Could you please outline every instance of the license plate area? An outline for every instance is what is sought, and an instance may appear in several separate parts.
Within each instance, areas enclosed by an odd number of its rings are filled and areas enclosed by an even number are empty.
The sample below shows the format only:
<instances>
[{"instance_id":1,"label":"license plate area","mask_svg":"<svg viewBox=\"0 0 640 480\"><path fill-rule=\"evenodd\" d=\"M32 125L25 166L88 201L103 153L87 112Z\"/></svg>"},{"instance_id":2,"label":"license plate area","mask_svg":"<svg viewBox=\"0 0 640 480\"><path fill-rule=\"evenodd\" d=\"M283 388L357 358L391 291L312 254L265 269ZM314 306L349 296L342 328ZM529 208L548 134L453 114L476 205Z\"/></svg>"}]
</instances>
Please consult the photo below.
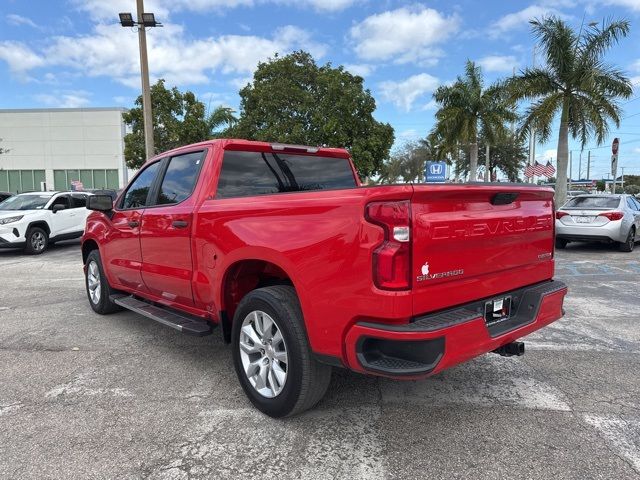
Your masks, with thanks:
<instances>
[{"instance_id":1,"label":"license plate area","mask_svg":"<svg viewBox=\"0 0 640 480\"><path fill-rule=\"evenodd\" d=\"M512 307L512 300L511 296L505 296L507 297L496 298L486 302L484 315L485 321L488 326L510 319Z\"/></svg>"},{"instance_id":2,"label":"license plate area","mask_svg":"<svg viewBox=\"0 0 640 480\"><path fill-rule=\"evenodd\" d=\"M588 223L592 223L595 218L594 216L576 216L575 219L576 223L581 223L583 224Z\"/></svg>"}]
</instances>

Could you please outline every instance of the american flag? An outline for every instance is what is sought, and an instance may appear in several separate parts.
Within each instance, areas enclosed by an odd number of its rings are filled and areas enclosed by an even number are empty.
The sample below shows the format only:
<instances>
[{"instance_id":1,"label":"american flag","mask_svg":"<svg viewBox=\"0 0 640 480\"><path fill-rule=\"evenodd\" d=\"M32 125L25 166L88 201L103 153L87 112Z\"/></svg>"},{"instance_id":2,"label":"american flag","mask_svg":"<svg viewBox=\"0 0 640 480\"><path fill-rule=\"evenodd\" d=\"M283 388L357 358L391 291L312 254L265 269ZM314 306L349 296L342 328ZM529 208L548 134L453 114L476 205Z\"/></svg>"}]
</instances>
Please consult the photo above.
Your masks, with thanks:
<instances>
[{"instance_id":1,"label":"american flag","mask_svg":"<svg viewBox=\"0 0 640 480\"><path fill-rule=\"evenodd\" d=\"M534 166L533 169L534 174L540 176L545 175L546 171L546 167L538 162L536 161Z\"/></svg>"},{"instance_id":2,"label":"american flag","mask_svg":"<svg viewBox=\"0 0 640 480\"><path fill-rule=\"evenodd\" d=\"M528 178L532 177L534 174L534 168L532 165L528 165L525 169L524 176Z\"/></svg>"},{"instance_id":3,"label":"american flag","mask_svg":"<svg viewBox=\"0 0 640 480\"><path fill-rule=\"evenodd\" d=\"M555 174L556 170L553 166L550 161L548 161L545 167L545 169L544 176L548 177L548 178L553 176Z\"/></svg>"}]
</instances>

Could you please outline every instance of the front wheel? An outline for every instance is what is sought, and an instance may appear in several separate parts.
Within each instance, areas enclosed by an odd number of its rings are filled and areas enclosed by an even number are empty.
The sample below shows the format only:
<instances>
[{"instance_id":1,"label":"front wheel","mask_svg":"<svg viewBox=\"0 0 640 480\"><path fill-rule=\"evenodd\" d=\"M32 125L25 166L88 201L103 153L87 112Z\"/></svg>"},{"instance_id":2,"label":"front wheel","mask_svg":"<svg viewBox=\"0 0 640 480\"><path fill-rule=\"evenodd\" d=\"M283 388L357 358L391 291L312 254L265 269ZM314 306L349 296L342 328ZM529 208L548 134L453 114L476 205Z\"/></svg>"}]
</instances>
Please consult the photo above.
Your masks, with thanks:
<instances>
[{"instance_id":1,"label":"front wheel","mask_svg":"<svg viewBox=\"0 0 640 480\"><path fill-rule=\"evenodd\" d=\"M121 307L110 300L110 295L114 293L110 286L104 273L99 252L98 250L92 250L88 256L85 265L85 282L87 294L91 308L97 313L102 314L109 314L121 310Z\"/></svg>"},{"instance_id":2,"label":"front wheel","mask_svg":"<svg viewBox=\"0 0 640 480\"><path fill-rule=\"evenodd\" d=\"M234 316L232 331L232 345L235 370L244 391L254 406L264 413L275 418L295 415L313 407L321 400L327 390L331 375L331 367L317 362L313 357L306 335L302 313L295 291L291 286L278 285L254 290L245 296L239 304Z\"/></svg>"},{"instance_id":3,"label":"front wheel","mask_svg":"<svg viewBox=\"0 0 640 480\"><path fill-rule=\"evenodd\" d=\"M621 243L620 243L619 247L620 251L625 252L632 252L635 246L635 227L632 227L630 230L625 242Z\"/></svg>"},{"instance_id":4,"label":"front wheel","mask_svg":"<svg viewBox=\"0 0 640 480\"><path fill-rule=\"evenodd\" d=\"M26 237L26 245L25 249L26 253L33 255L38 255L43 253L47 248L49 244L49 240L47 232L43 229L39 227L33 227L28 230Z\"/></svg>"}]
</instances>

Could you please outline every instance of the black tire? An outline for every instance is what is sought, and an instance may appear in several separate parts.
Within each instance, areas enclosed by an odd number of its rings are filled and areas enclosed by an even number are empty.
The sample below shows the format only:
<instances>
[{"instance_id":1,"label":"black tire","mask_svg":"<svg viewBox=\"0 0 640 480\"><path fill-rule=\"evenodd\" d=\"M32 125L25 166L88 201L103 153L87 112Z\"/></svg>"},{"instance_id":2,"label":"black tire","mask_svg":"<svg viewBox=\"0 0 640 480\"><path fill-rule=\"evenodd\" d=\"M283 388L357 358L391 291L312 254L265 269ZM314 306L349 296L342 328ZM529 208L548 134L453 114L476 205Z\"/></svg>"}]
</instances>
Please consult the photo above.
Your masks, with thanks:
<instances>
[{"instance_id":1,"label":"black tire","mask_svg":"<svg viewBox=\"0 0 640 480\"><path fill-rule=\"evenodd\" d=\"M96 313L104 315L116 312L122 310L122 308L110 300L109 296L115 293L110 286L104 272L99 252L98 250L92 250L87 257L85 265L85 285L89 302L91 307ZM99 298L92 294L92 290L94 293L96 289L90 289L90 280L95 272L93 264L97 270L97 275L99 282L97 289L99 289Z\"/></svg>"},{"instance_id":2,"label":"black tire","mask_svg":"<svg viewBox=\"0 0 640 480\"><path fill-rule=\"evenodd\" d=\"M625 242L619 244L619 250L623 252L631 252L634 250L635 244L635 227L631 227L631 228Z\"/></svg>"},{"instance_id":3,"label":"black tire","mask_svg":"<svg viewBox=\"0 0 640 480\"><path fill-rule=\"evenodd\" d=\"M26 238L25 253L32 255L38 255L43 253L47 248L49 244L49 238L47 232L43 229L39 227L32 227L27 231Z\"/></svg>"},{"instance_id":4,"label":"black tire","mask_svg":"<svg viewBox=\"0 0 640 480\"><path fill-rule=\"evenodd\" d=\"M265 414L275 418L295 415L314 407L322 398L326 392L330 381L332 370L330 366L320 363L313 357L306 334L302 312L294 288L286 285L277 285L254 290L245 296L239 304L234 316L232 328L232 350L235 369L242 388L254 406ZM243 321L254 311L261 311L270 316L283 337L288 358L286 366L286 379L280 393L270 399L264 396L251 384L243 366L240 351L240 338Z\"/></svg>"},{"instance_id":5,"label":"black tire","mask_svg":"<svg viewBox=\"0 0 640 480\"><path fill-rule=\"evenodd\" d=\"M567 240L559 238L556 238L555 241L555 248L558 249L563 249L567 246L568 242Z\"/></svg>"}]
</instances>

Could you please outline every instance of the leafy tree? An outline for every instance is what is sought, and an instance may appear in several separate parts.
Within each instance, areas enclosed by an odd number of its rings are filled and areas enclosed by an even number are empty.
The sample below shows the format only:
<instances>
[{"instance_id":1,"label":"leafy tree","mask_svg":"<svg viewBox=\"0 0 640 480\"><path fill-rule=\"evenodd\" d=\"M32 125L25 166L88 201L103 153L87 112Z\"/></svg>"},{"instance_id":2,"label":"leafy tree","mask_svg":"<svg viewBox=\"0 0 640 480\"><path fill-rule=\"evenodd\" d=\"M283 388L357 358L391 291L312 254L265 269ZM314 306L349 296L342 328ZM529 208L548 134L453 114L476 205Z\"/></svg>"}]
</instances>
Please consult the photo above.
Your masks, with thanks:
<instances>
[{"instance_id":1,"label":"leafy tree","mask_svg":"<svg viewBox=\"0 0 640 480\"><path fill-rule=\"evenodd\" d=\"M640 186L635 184L627 185L625 183L624 192L632 195L636 195L640 194Z\"/></svg>"},{"instance_id":2,"label":"leafy tree","mask_svg":"<svg viewBox=\"0 0 640 480\"><path fill-rule=\"evenodd\" d=\"M481 132L491 145L500 137L505 135L506 130L505 123L516 119L516 115L501 83L496 83L485 89L481 68L471 61L466 62L464 77L459 76L454 84L441 86L434 92L433 97L440 107L436 113L436 124L433 131L433 135L442 139L447 149L451 150L460 145L467 145L469 150L470 163L469 167L470 181L475 181L478 162L478 136Z\"/></svg>"},{"instance_id":3,"label":"leafy tree","mask_svg":"<svg viewBox=\"0 0 640 480\"><path fill-rule=\"evenodd\" d=\"M225 107L220 107L207 116L204 104L190 91L182 93L175 87L167 90L164 80L160 79L156 84L151 87L151 98L153 118L155 154L184 145L209 139L214 135L214 131L224 124L232 124L234 120L233 111ZM133 131L125 136L125 159L129 168L137 169L146 161L142 104L142 95L135 102L136 106L123 114L124 121Z\"/></svg>"},{"instance_id":4,"label":"leafy tree","mask_svg":"<svg viewBox=\"0 0 640 480\"><path fill-rule=\"evenodd\" d=\"M546 65L535 68L528 68L508 82L513 100L525 99L532 101L525 114L521 129L528 132L533 126L539 134L541 143L549 140L554 117L560 112L560 121L557 160L556 204L563 205L566 199L568 154L568 140L569 134L575 139L579 139L583 149L589 139L595 137L597 144L602 144L608 135L610 120L619 127L621 110L617 98L629 98L632 93L632 87L627 77L618 69L604 62L603 58L607 50L629 33L629 22L625 20L603 23L601 27L591 24L576 32L565 21L553 16L531 21L532 30L542 49Z\"/></svg>"},{"instance_id":5,"label":"leafy tree","mask_svg":"<svg viewBox=\"0 0 640 480\"><path fill-rule=\"evenodd\" d=\"M600 180L596 182L596 190L599 191L604 192L606 188L606 184L604 180Z\"/></svg>"},{"instance_id":6,"label":"leafy tree","mask_svg":"<svg viewBox=\"0 0 640 480\"><path fill-rule=\"evenodd\" d=\"M503 137L494 139L490 144L490 153L489 157L490 163L490 179L497 177L497 171L503 172L507 177L509 181L515 182L519 181L519 174L521 174L528 158L528 153L522 138L507 131ZM458 175L466 175L470 168L470 152L465 151L465 153L456 163L455 170ZM484 166L486 157L486 140L482 132L478 139L479 153L479 164Z\"/></svg>"},{"instance_id":7,"label":"leafy tree","mask_svg":"<svg viewBox=\"0 0 640 480\"><path fill-rule=\"evenodd\" d=\"M345 147L350 150L359 173L363 177L371 176L380 170L383 160L388 157L394 138L393 128L388 124L377 122L373 117L376 105L369 90L364 89L362 77L352 75L342 67L334 68L329 64L318 66L310 54L303 51L298 51L283 57L275 57L259 64L251 83L240 90L241 112L238 123L225 133L234 136L248 139L298 144Z\"/></svg>"},{"instance_id":8,"label":"leafy tree","mask_svg":"<svg viewBox=\"0 0 640 480\"><path fill-rule=\"evenodd\" d=\"M435 159L433 147L428 139L422 139L417 141L411 141L407 142L391 153L390 158L384 162L381 168L379 182L382 183L397 183L401 181L408 182L420 182L424 181L424 173L426 162Z\"/></svg>"}]
</instances>

